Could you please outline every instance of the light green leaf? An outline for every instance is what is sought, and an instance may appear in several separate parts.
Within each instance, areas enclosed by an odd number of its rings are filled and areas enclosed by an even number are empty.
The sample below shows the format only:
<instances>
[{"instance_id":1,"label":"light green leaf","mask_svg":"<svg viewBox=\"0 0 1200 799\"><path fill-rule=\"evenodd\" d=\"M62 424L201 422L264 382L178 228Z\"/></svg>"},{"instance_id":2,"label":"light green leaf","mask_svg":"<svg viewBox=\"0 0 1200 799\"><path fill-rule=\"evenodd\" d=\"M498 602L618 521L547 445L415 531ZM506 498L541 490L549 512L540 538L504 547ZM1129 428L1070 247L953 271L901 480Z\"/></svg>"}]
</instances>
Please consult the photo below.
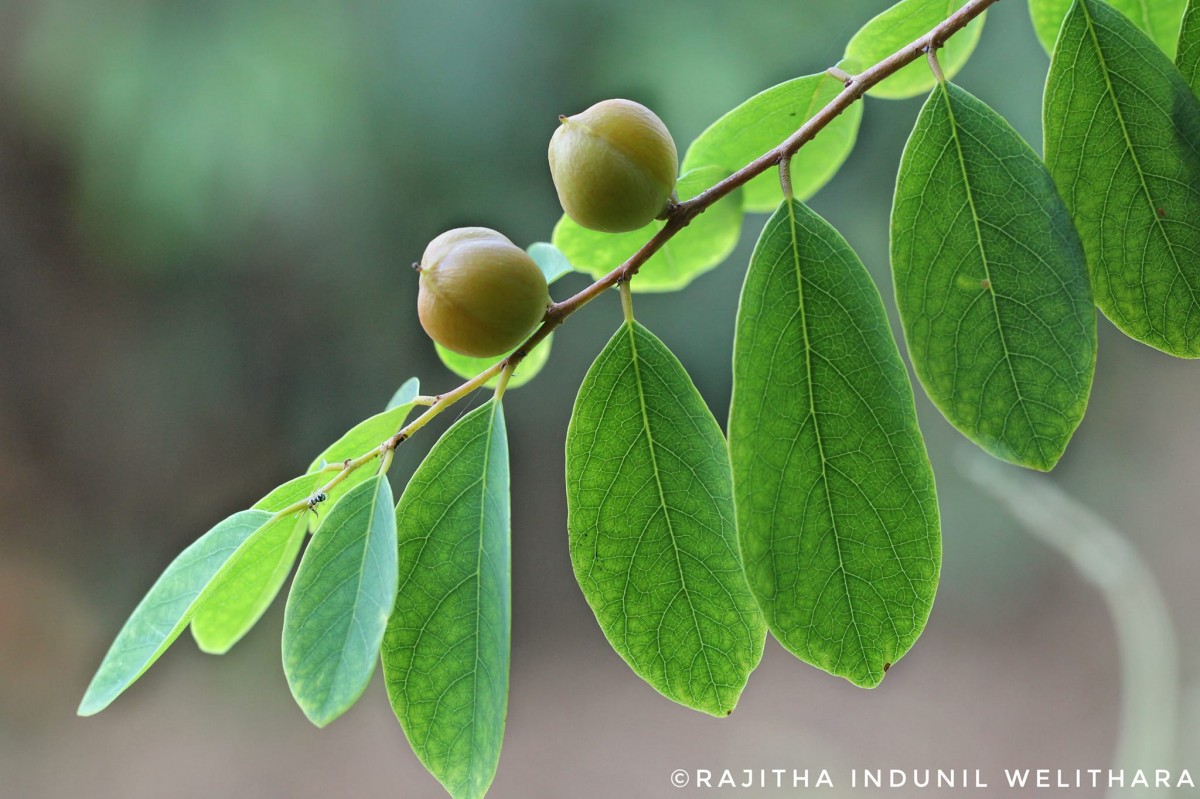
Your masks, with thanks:
<instances>
[{"instance_id":1,"label":"light green leaf","mask_svg":"<svg viewBox=\"0 0 1200 799\"><path fill-rule=\"evenodd\" d=\"M489 358L477 358L461 355L435 343L435 348L444 365L455 374L465 379L473 378L511 353L501 357ZM507 388L517 388L527 383L539 374L549 359L554 334L550 334L519 363L510 380ZM499 379L499 375L488 381L487 386L495 387Z\"/></svg>"},{"instance_id":2,"label":"light green leaf","mask_svg":"<svg viewBox=\"0 0 1200 799\"><path fill-rule=\"evenodd\" d=\"M394 406L359 423L323 451L309 466L309 473L322 469L327 464L337 464L349 458L355 458L378 446L401 429L413 407L412 401Z\"/></svg>"},{"instance_id":3,"label":"light green leaf","mask_svg":"<svg viewBox=\"0 0 1200 799\"><path fill-rule=\"evenodd\" d=\"M265 612L280 590L296 560L308 529L308 521L302 513L280 517L266 524L245 542L206 591L206 598L191 618L191 632L200 650L210 654L224 654L252 628Z\"/></svg>"},{"instance_id":4,"label":"light green leaf","mask_svg":"<svg viewBox=\"0 0 1200 799\"><path fill-rule=\"evenodd\" d=\"M1042 161L1008 123L985 104L952 83L936 87L921 112L901 162L892 217L892 261L897 302L914 368L931 400L954 426L991 455L1024 466L1047 471L1055 466L1085 412L1096 358L1096 318L1084 252L1068 213Z\"/></svg>"},{"instance_id":5,"label":"light green leaf","mask_svg":"<svg viewBox=\"0 0 1200 799\"><path fill-rule=\"evenodd\" d=\"M759 93L717 120L692 143L684 157L682 168L685 172L704 166L715 166L730 174L777 146L844 90L842 82L823 72L790 80ZM834 176L853 148L862 115L862 105L855 103L840 115L794 156L791 167L793 193L801 200L814 194ZM744 209L753 212L772 211L783 198L777 170L770 170L744 185Z\"/></svg>"},{"instance_id":6,"label":"light green leaf","mask_svg":"<svg viewBox=\"0 0 1200 799\"><path fill-rule=\"evenodd\" d=\"M924 35L953 14L962 4L962 0L903 0L866 23L852 38L847 46L841 68L856 74L893 54ZM868 91L869 96L885 99L907 99L928 92L937 82L925 58L920 58ZM986 12L968 24L966 28L949 39L938 52L939 63L946 78L951 78L959 72L974 51L980 37L986 16Z\"/></svg>"},{"instance_id":7,"label":"light green leaf","mask_svg":"<svg viewBox=\"0 0 1200 799\"><path fill-rule=\"evenodd\" d=\"M436 444L412 478L396 510L399 539L400 587L382 650L383 669L391 703L407 737L420 760L456 799L483 798L494 776L500 754L507 708L511 619L509 464L502 405L491 401L461 418Z\"/></svg>"},{"instance_id":8,"label":"light green leaf","mask_svg":"<svg viewBox=\"0 0 1200 799\"><path fill-rule=\"evenodd\" d=\"M402 428L415 405L411 402L392 407L361 422L328 447L309 465L309 474L319 472L328 464L340 464L346 460L363 455L397 433ZM327 493L326 508L331 506L352 489L370 478L375 472L365 465L352 472L336 486ZM337 472L332 470L325 473L313 486L313 490L335 476Z\"/></svg>"},{"instance_id":9,"label":"light green leaf","mask_svg":"<svg viewBox=\"0 0 1200 799\"><path fill-rule=\"evenodd\" d=\"M274 513L284 509L311 496L318 486L323 477L327 479L332 478L332 473L326 476L315 473L308 473L292 479L274 489L253 505L252 509L269 511Z\"/></svg>"},{"instance_id":10,"label":"light green leaf","mask_svg":"<svg viewBox=\"0 0 1200 799\"><path fill-rule=\"evenodd\" d=\"M1200 96L1200 0L1190 0L1184 15L1179 35L1176 62L1180 71L1196 95Z\"/></svg>"},{"instance_id":11,"label":"light green leaf","mask_svg":"<svg viewBox=\"0 0 1200 799\"><path fill-rule=\"evenodd\" d=\"M542 270L546 278L548 284L552 284L558 279L564 275L574 271L571 263L563 253L550 243L540 242L535 242L526 249L528 253Z\"/></svg>"},{"instance_id":12,"label":"light green leaf","mask_svg":"<svg viewBox=\"0 0 1200 799\"><path fill-rule=\"evenodd\" d=\"M739 305L734 352L734 374L729 427L740 544L749 582L774 636L797 657L863 687L874 687L920 635L931 608L939 578L941 547L934 479L917 423L912 392L877 290L856 254L830 225L799 202L785 202L769 220L754 251Z\"/></svg>"},{"instance_id":13,"label":"light green leaf","mask_svg":"<svg viewBox=\"0 0 1200 799\"><path fill-rule=\"evenodd\" d=\"M77 711L80 716L90 716L104 709L146 671L181 633L205 598L205 588L213 581L248 538L272 517L265 511L248 510L236 513L219 523L181 553L167 568L135 609L117 636L92 680Z\"/></svg>"},{"instance_id":14,"label":"light green leaf","mask_svg":"<svg viewBox=\"0 0 1200 799\"><path fill-rule=\"evenodd\" d=\"M1144 32L1150 36L1164 52L1173 57L1176 51L1176 43L1180 28L1180 20L1187 0L1109 0L1110 5L1125 16ZM1053 53L1062 24L1073 4L1073 0L1029 0L1029 8L1034 27L1040 41L1048 53Z\"/></svg>"},{"instance_id":15,"label":"light green leaf","mask_svg":"<svg viewBox=\"0 0 1200 799\"><path fill-rule=\"evenodd\" d=\"M742 571L737 545L728 451L719 427L683 367L664 344L639 324L630 322L619 328L587 373L577 397L567 436L566 469L570 553L575 576L609 643L640 677L663 695L686 706L720 717L731 714L750 674L762 656L766 628Z\"/></svg>"},{"instance_id":16,"label":"light green leaf","mask_svg":"<svg viewBox=\"0 0 1200 799\"><path fill-rule=\"evenodd\" d=\"M420 384L418 378L412 377L403 383L393 396L385 408L385 411L390 411L398 407L411 404L420 392Z\"/></svg>"},{"instance_id":17,"label":"light green leaf","mask_svg":"<svg viewBox=\"0 0 1200 799\"><path fill-rule=\"evenodd\" d=\"M286 605L283 634L283 666L292 694L308 718L318 726L325 726L354 704L366 688L373 671L397 589L396 529L391 488L386 476L377 475L346 493L329 511L305 551Z\"/></svg>"},{"instance_id":18,"label":"light green leaf","mask_svg":"<svg viewBox=\"0 0 1200 799\"><path fill-rule=\"evenodd\" d=\"M737 190L708 209L662 247L640 270L630 285L635 292L663 292L681 289L701 274L710 270L724 261L736 246L740 234L742 215L742 192ZM599 278L622 264L653 236L664 225L659 220L633 232L614 234L604 233L583 228L564 215L555 228L552 236L554 243L577 269ZM714 167L701 167L680 177L676 188L679 198L687 199L714 185L727 175L727 170Z\"/></svg>"},{"instance_id":19,"label":"light green leaf","mask_svg":"<svg viewBox=\"0 0 1200 799\"><path fill-rule=\"evenodd\" d=\"M1088 261L1097 305L1114 324L1132 338L1179 357L1200 357L1200 103L1167 57L1122 15L1098 0L1084 0L1074 5L1064 24L1051 65L1044 99L1045 159L1080 234Z\"/></svg>"}]
</instances>

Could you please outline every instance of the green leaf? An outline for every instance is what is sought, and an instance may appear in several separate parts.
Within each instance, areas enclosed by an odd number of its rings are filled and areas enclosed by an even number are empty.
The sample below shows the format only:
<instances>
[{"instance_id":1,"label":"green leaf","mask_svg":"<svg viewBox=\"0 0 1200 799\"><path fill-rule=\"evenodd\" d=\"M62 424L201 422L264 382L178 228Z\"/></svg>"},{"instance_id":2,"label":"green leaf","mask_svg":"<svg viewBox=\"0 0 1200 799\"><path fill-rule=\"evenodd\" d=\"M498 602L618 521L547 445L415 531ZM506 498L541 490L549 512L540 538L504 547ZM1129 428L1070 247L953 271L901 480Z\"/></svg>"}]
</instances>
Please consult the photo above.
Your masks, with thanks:
<instances>
[{"instance_id":1,"label":"green leaf","mask_svg":"<svg viewBox=\"0 0 1200 799\"><path fill-rule=\"evenodd\" d=\"M844 59L840 66L843 70L856 74L883 60L923 36L953 14L962 4L962 0L903 0L866 23L852 38L846 47ZM922 58L908 65L869 91L869 96L885 99L908 99L928 92L937 82L926 60ZM948 40L938 52L939 63L946 78L953 78L966 63L978 43L986 15L986 11Z\"/></svg>"},{"instance_id":2,"label":"green leaf","mask_svg":"<svg viewBox=\"0 0 1200 799\"><path fill-rule=\"evenodd\" d=\"M1109 0L1109 5L1121 13L1152 38L1164 52L1173 57L1176 51L1176 41L1180 28L1180 20L1187 0ZM1034 27L1040 41L1048 53L1053 53L1063 22L1073 5L1073 0L1029 0L1029 9Z\"/></svg>"},{"instance_id":3,"label":"green leaf","mask_svg":"<svg viewBox=\"0 0 1200 799\"><path fill-rule=\"evenodd\" d=\"M785 202L769 220L754 251L740 301L735 338L733 389L729 425L739 537L748 579L773 635L801 659L863 687L873 687L918 638L930 611L939 577L941 547L934 479L917 423L912 392L877 290L856 254L830 225L799 202Z\"/></svg>"},{"instance_id":4,"label":"green leaf","mask_svg":"<svg viewBox=\"0 0 1200 799\"><path fill-rule=\"evenodd\" d=\"M1178 43L1176 62L1180 71L1196 95L1200 96L1200 2L1196 0L1190 0L1183 18Z\"/></svg>"},{"instance_id":5,"label":"green leaf","mask_svg":"<svg viewBox=\"0 0 1200 799\"><path fill-rule=\"evenodd\" d=\"M660 340L633 321L620 327L588 371L577 397L567 436L566 467L570 555L575 575L610 644L638 675L669 699L718 717L731 714L750 674L761 659L766 629L742 570L736 537L729 458L722 432L683 367Z\"/></svg>"},{"instance_id":6,"label":"green leaf","mask_svg":"<svg viewBox=\"0 0 1200 799\"><path fill-rule=\"evenodd\" d=\"M274 513L310 497L319 485L318 481L324 478L328 479L332 477L332 473L327 476L315 473L308 473L292 479L274 489L253 505L252 509L269 511Z\"/></svg>"},{"instance_id":7,"label":"green leaf","mask_svg":"<svg viewBox=\"0 0 1200 799\"><path fill-rule=\"evenodd\" d=\"M222 569L248 539L272 517L265 511L248 510L236 513L219 523L181 553L167 568L135 609L117 636L92 680L77 711L80 716L90 716L104 709L146 671L181 633L205 598L205 588L221 573Z\"/></svg>"},{"instance_id":8,"label":"green leaf","mask_svg":"<svg viewBox=\"0 0 1200 799\"><path fill-rule=\"evenodd\" d=\"M283 668L293 695L308 718L318 726L325 726L354 704L366 688L374 668L397 587L396 530L391 488L385 475L377 475L346 493L329 511L305 551L286 605L283 634Z\"/></svg>"},{"instance_id":9,"label":"green leaf","mask_svg":"<svg viewBox=\"0 0 1200 799\"><path fill-rule=\"evenodd\" d=\"M327 447L309 466L309 473L322 469L327 464L336 464L350 458L355 458L378 446L401 429L413 407L412 401L391 407L357 424L335 442Z\"/></svg>"},{"instance_id":10,"label":"green leaf","mask_svg":"<svg viewBox=\"0 0 1200 799\"><path fill-rule=\"evenodd\" d=\"M396 510L399 539L400 586L382 650L383 669L391 704L407 737L420 760L456 799L482 798L493 779L499 759L507 710L511 619L509 466L504 417L501 405L492 400L458 420L436 444L412 478Z\"/></svg>"},{"instance_id":11,"label":"green leaf","mask_svg":"<svg viewBox=\"0 0 1200 799\"><path fill-rule=\"evenodd\" d=\"M519 363L510 380L507 388L516 388L526 384L539 374L549 359L554 334L550 334ZM435 348L444 365L456 375L465 379L470 379L500 361L502 357L488 358L477 358L461 355L435 343ZM487 386L495 388L499 379L499 375L488 381Z\"/></svg>"},{"instance_id":12,"label":"green leaf","mask_svg":"<svg viewBox=\"0 0 1200 799\"><path fill-rule=\"evenodd\" d=\"M420 384L418 378L414 377L404 382L395 393L385 408L385 411L390 411L398 407L405 405L410 405L420 393Z\"/></svg>"},{"instance_id":13,"label":"green leaf","mask_svg":"<svg viewBox=\"0 0 1200 799\"><path fill-rule=\"evenodd\" d=\"M915 372L935 405L956 428L993 456L1027 467L1048 471L1056 464L1084 414L1094 372L1096 352L1096 318L1084 252L1068 213L1042 161L1008 123L985 104L952 83L936 87L921 112L901 162L892 217L892 253L896 298Z\"/></svg>"},{"instance_id":14,"label":"green leaf","mask_svg":"<svg viewBox=\"0 0 1200 799\"><path fill-rule=\"evenodd\" d=\"M1050 69L1044 101L1045 152L1047 165L1075 222L1087 255L1097 306L1116 326L1133 338L1181 358L1200 356L1200 102L1162 51L1122 15L1097 0L1081 0L1066 19Z\"/></svg>"},{"instance_id":15,"label":"green leaf","mask_svg":"<svg viewBox=\"0 0 1200 799\"><path fill-rule=\"evenodd\" d=\"M710 270L724 261L736 246L740 234L742 215L742 192L737 190L708 209L670 240L643 266L630 284L634 291L663 292L681 289L701 274ZM599 278L622 264L653 236L665 223L658 221L632 232L612 234L585 229L563 216L554 229L552 240L577 269ZM714 167L701 167L685 174L679 179L676 189L679 198L690 198L718 182L727 175L727 170Z\"/></svg>"},{"instance_id":16,"label":"green leaf","mask_svg":"<svg viewBox=\"0 0 1200 799\"><path fill-rule=\"evenodd\" d=\"M790 80L761 92L727 113L715 122L692 143L684 157L682 168L685 172L701 167L714 166L730 174L777 146L844 90L842 82L824 72ZM799 151L792 160L791 175L794 194L801 200L814 194L834 176L853 148L862 116L862 105L856 103L848 108ZM745 210L753 212L773 211L782 198L778 172L771 169L743 186Z\"/></svg>"},{"instance_id":17,"label":"green leaf","mask_svg":"<svg viewBox=\"0 0 1200 799\"><path fill-rule=\"evenodd\" d=\"M542 270L546 278L548 284L552 284L558 279L564 275L574 271L572 264L562 252L552 244L543 242L535 242L526 249L528 253Z\"/></svg>"},{"instance_id":18,"label":"green leaf","mask_svg":"<svg viewBox=\"0 0 1200 799\"><path fill-rule=\"evenodd\" d=\"M297 558L308 528L308 519L302 513L280 517L262 526L230 559L220 575L213 580L206 592L206 597L196 610L190 622L193 637L200 649L208 654L224 654L256 624L279 592Z\"/></svg>"},{"instance_id":19,"label":"green leaf","mask_svg":"<svg viewBox=\"0 0 1200 799\"><path fill-rule=\"evenodd\" d=\"M310 474L322 471L327 464L338 464L366 453L397 433L402 428L415 405L410 402L392 407L361 422L324 450L310 465L308 470ZM352 489L370 478L375 473L372 469L365 466L353 471L327 494L326 507L332 506ZM313 486L313 490L336 475L332 470L323 474Z\"/></svg>"}]
</instances>

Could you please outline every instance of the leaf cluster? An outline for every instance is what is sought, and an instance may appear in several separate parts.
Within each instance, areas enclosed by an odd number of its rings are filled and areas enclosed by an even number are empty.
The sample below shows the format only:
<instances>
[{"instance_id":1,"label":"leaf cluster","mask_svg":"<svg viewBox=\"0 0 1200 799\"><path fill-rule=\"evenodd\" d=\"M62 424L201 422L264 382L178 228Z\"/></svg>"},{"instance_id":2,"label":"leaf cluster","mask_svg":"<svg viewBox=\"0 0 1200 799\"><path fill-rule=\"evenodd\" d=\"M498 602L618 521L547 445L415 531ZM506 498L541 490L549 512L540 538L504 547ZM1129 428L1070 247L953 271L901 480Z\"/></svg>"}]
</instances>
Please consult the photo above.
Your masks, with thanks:
<instances>
[{"instance_id":1,"label":"leaf cluster","mask_svg":"<svg viewBox=\"0 0 1200 799\"><path fill-rule=\"evenodd\" d=\"M795 78L760 92L716 121L686 149L678 196L697 197L732 174L750 177L684 227L666 219L629 234L598 234L562 218L551 239L528 250L551 281L576 270L601 279L635 258L648 240L666 240L621 286L624 319L582 380L566 435L567 532L574 574L604 636L637 676L674 702L719 717L732 713L770 634L798 659L870 688L915 644L931 611L941 569L941 532L933 471L918 424L913 391L878 288L845 238L802 202L830 181L853 148L864 105L852 102L780 166L782 178L746 167L854 88L855 74L909 46L961 9L946 0L904 0L866 24L851 40L837 70ZM928 54L932 70L910 57L868 94L892 100L928 93L899 163L891 222L891 262L896 303L913 372L935 406L962 434L996 458L1039 471L1055 467L1084 416L1097 361L1096 307L1127 335L1173 356L1200 357L1200 9L1184 0L1029 0L1036 31L1052 54L1044 101L1044 157L984 102L951 81L980 38L984 14ZM317 726L333 721L360 697L379 660L395 714L418 757L453 797L482 797L496 772L507 710L511 619L511 500L503 397L543 368L551 346L548 326L498 366L440 351L447 367L472 381L441 398L420 397L415 379L405 384L385 410L352 428L297 477L212 528L170 564L120 631L79 707L84 716L100 711L133 683L189 625L201 650L223 654L254 626L300 560L287 600L283 633L283 668L298 705ZM733 394L726 433L667 346L633 316L633 291L676 291L729 258L748 214L770 211L749 261L734 330ZM441 410L486 383L496 394L445 431L396 501L387 474L395 447Z\"/></svg>"}]
</instances>

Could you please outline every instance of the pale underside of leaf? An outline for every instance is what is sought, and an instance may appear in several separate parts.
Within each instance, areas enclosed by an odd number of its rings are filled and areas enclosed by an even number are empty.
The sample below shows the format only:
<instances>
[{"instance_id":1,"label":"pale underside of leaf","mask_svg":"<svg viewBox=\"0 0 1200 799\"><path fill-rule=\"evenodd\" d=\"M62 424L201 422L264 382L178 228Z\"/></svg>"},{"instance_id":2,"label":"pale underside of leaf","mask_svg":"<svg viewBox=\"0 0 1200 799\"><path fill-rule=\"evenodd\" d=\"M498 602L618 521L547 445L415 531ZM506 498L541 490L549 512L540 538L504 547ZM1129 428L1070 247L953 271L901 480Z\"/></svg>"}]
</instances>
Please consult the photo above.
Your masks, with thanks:
<instances>
[{"instance_id":1,"label":"pale underside of leaf","mask_svg":"<svg viewBox=\"0 0 1200 799\"><path fill-rule=\"evenodd\" d=\"M485 794L495 774L501 749L507 705L511 619L509 478L506 436L502 406L494 400L463 417L438 442L412 478L397 507L400 585L382 649L383 670L391 703L409 741L423 763L456 799L477 799Z\"/></svg>"},{"instance_id":2,"label":"pale underside of leaf","mask_svg":"<svg viewBox=\"0 0 1200 799\"><path fill-rule=\"evenodd\" d=\"M761 658L765 628L745 580L738 555L727 449L719 428L682 366L658 339L637 323L627 323L618 330L590 369L577 398L567 437L568 528L572 563L579 584L609 642L634 671L665 696L689 707L721 717L732 712L749 675Z\"/></svg>"},{"instance_id":3,"label":"pale underside of leaf","mask_svg":"<svg viewBox=\"0 0 1200 799\"><path fill-rule=\"evenodd\" d=\"M183 551L167 568L139 604L116 637L87 690L78 710L79 715L88 716L101 711L145 672L183 631L197 608L203 604L206 587L220 575L223 568L245 542L272 517L266 511L246 510L228 517Z\"/></svg>"},{"instance_id":4,"label":"pale underside of leaf","mask_svg":"<svg viewBox=\"0 0 1200 799\"><path fill-rule=\"evenodd\" d=\"M1200 103L1166 56L1122 15L1097 0L1084 0L1074 5L1063 26L1049 74L1044 107L1046 161L1081 236L1088 259L1097 306L1127 335L1178 357L1200 357Z\"/></svg>"},{"instance_id":5,"label":"pale underside of leaf","mask_svg":"<svg viewBox=\"0 0 1200 799\"><path fill-rule=\"evenodd\" d=\"M952 83L935 88L920 115L901 162L892 219L892 253L896 298L914 368L931 399L953 425L992 455L1026 467L1048 470L1055 465L1083 416L1091 386L1096 352L1095 314L1084 252L1067 212L1043 163L1011 127L988 107Z\"/></svg>"},{"instance_id":6,"label":"pale underside of leaf","mask_svg":"<svg viewBox=\"0 0 1200 799\"><path fill-rule=\"evenodd\" d=\"M396 535L391 489L386 476L376 476L350 490L327 514L306 550L289 595L285 611L283 638L283 664L288 683L298 704L314 725L325 726L355 703L365 689L373 671L397 586Z\"/></svg>"},{"instance_id":7,"label":"pale underside of leaf","mask_svg":"<svg viewBox=\"0 0 1200 799\"><path fill-rule=\"evenodd\" d=\"M933 476L916 419L912 392L877 291L861 262L837 232L800 202L785 202L768 222L754 252L741 298L735 342L733 394L729 427L739 534L747 576L772 633L786 648L805 661L866 688L875 685L917 639L931 610L940 570L940 529Z\"/></svg>"}]
</instances>

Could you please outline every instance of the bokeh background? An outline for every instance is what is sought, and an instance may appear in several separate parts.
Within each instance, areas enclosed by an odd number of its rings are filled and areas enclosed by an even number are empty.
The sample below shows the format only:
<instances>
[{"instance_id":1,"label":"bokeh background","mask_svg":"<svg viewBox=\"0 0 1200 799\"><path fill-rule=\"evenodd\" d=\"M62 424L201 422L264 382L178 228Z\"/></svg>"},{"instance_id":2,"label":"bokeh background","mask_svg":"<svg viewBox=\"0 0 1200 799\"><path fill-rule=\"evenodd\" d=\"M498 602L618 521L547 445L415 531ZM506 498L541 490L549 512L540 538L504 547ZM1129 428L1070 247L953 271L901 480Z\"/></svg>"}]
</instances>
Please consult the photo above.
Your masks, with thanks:
<instances>
[{"instance_id":1,"label":"bokeh background","mask_svg":"<svg viewBox=\"0 0 1200 799\"><path fill-rule=\"evenodd\" d=\"M428 3L136 0L2 0L0 17L0 797L438 797L442 791L409 751L377 676L361 703L323 732L312 728L290 699L279 662L282 602L225 658L201 656L186 634L140 682L98 718L73 716L83 689L119 626L161 569L210 524L298 472L332 437L381 407L404 378L418 375L429 392L455 386L415 321L416 282L409 266L434 234L465 223L497 227L521 244L547 239L559 212L544 156L557 117L609 96L634 97L659 111L683 146L724 111L768 85L835 64L846 39L889 1L521 0ZM918 391L919 414L938 476L946 546L943 584L925 636L876 691L863 691L795 660L771 641L734 717L718 721L673 705L640 682L608 647L572 579L566 541L562 443L574 393L590 361L621 317L615 297L595 302L558 334L547 372L507 398L514 487L514 621L511 704L505 748L491 797L653 797L674 795L672 769L828 768L845 793L847 768L1107 768L1117 742L1123 686L1117 639L1101 596L1060 553L1031 536L986 492L964 478L963 443ZM1200 468L1200 369L1122 338L1104 320L1092 407L1052 482L1125 531L1156 579L1176 625L1184 685L1199 679L1196 481ZM855 154L811 204L842 230L878 280L895 322L886 249L892 180L919 102L869 102ZM720 420L728 410L732 326L741 278L762 217L751 217L735 256L679 294L638 298L638 315L680 356ZM1021 2L999 3L960 83L1000 110L1040 150L1040 98L1047 63ZM1194 690L1181 698L1180 763L1200 772ZM423 434L401 449L394 473L408 474L435 437ZM559 297L587 283L572 275L554 287Z\"/></svg>"}]
</instances>

